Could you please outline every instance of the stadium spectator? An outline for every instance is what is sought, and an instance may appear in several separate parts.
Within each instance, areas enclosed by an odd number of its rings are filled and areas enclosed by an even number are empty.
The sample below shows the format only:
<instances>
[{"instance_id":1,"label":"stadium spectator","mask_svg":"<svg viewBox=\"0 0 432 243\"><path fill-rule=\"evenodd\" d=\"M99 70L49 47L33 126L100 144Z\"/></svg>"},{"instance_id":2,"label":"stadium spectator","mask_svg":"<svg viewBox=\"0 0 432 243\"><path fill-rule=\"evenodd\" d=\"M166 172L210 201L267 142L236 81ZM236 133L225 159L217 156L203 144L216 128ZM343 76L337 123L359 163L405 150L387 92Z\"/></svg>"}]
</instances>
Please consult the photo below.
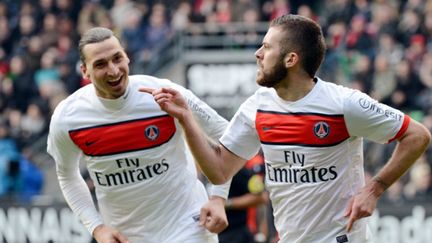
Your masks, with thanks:
<instances>
[{"instance_id":1,"label":"stadium spectator","mask_svg":"<svg viewBox=\"0 0 432 243\"><path fill-rule=\"evenodd\" d=\"M162 109L178 119L185 132L188 143L203 171L212 183L224 183L241 169L247 160L251 158L262 148L266 162L266 183L274 210L275 223L281 242L297 241L318 242L366 242L372 238L368 233L366 217L372 214L379 198L388 187L401 177L427 148L431 139L431 134L424 126L397 110L375 101L363 93L326 82L314 76L324 57L325 45L320 26L310 19L296 15L285 15L272 21L261 46L255 54L258 64L257 83L262 87L243 103L217 144L210 144L202 133L182 95L174 89L141 88L140 90L151 94ZM363 137L381 144L397 140L397 145L391 157L383 168L365 185L362 143Z\"/></svg>"},{"instance_id":2,"label":"stadium spectator","mask_svg":"<svg viewBox=\"0 0 432 243\"><path fill-rule=\"evenodd\" d=\"M384 100L385 103L398 109L406 111L414 110L418 110L421 108L417 102L417 96L426 87L421 83L417 74L413 71L411 66L409 62L404 59L396 66L396 86L394 91L387 100Z\"/></svg>"},{"instance_id":3,"label":"stadium spectator","mask_svg":"<svg viewBox=\"0 0 432 243\"><path fill-rule=\"evenodd\" d=\"M10 64L10 71L5 79L9 79L12 85L13 89L11 96L11 101L10 103L11 107L16 108L23 112L25 111L28 105L29 100L38 96L37 88L33 81L32 77L33 73L27 66L26 60L20 55L16 55L11 57Z\"/></svg>"},{"instance_id":4,"label":"stadium spectator","mask_svg":"<svg viewBox=\"0 0 432 243\"><path fill-rule=\"evenodd\" d=\"M432 50L430 50L423 56L422 61L419 70L420 79L423 85L430 89L432 88Z\"/></svg>"},{"instance_id":5,"label":"stadium spectator","mask_svg":"<svg viewBox=\"0 0 432 243\"><path fill-rule=\"evenodd\" d=\"M59 77L62 83L62 86L65 87L65 91L70 94L74 92L79 88L81 87L81 76L79 76L74 67L75 67L75 60L59 59L57 60L56 60L59 73Z\"/></svg>"},{"instance_id":6,"label":"stadium spectator","mask_svg":"<svg viewBox=\"0 0 432 243\"><path fill-rule=\"evenodd\" d=\"M426 162L424 156L421 161L414 165L410 173L410 180L407 184L404 189L404 196L409 200L422 200L427 201L432 194L432 183L431 185L432 177L432 171L430 165Z\"/></svg>"},{"instance_id":7,"label":"stadium spectator","mask_svg":"<svg viewBox=\"0 0 432 243\"><path fill-rule=\"evenodd\" d=\"M177 8L175 9L171 19L171 25L173 29L174 30L179 31L183 31L187 29L190 26L192 18L192 6L190 2L185 0L180 2Z\"/></svg>"},{"instance_id":8,"label":"stadium spectator","mask_svg":"<svg viewBox=\"0 0 432 243\"><path fill-rule=\"evenodd\" d=\"M35 72L34 76L34 80L39 93L42 98L48 100L55 92L55 88L61 85L59 69L56 66L56 58L58 55L58 49L52 47L43 53L40 62L40 68Z\"/></svg>"},{"instance_id":9,"label":"stadium spectator","mask_svg":"<svg viewBox=\"0 0 432 243\"><path fill-rule=\"evenodd\" d=\"M82 34L87 30L94 27L99 26L109 27L111 26L106 26L103 24L110 13L105 9L103 5L101 5L99 0L86 0L83 6L80 10L78 16L78 22L77 26L78 32L80 35Z\"/></svg>"},{"instance_id":10,"label":"stadium spectator","mask_svg":"<svg viewBox=\"0 0 432 243\"><path fill-rule=\"evenodd\" d=\"M372 52L373 44L372 38L366 29L367 22L365 17L361 15L356 15L351 18L350 27L346 37L346 47L349 51L353 49L365 55L372 56Z\"/></svg>"},{"instance_id":11,"label":"stadium spectator","mask_svg":"<svg viewBox=\"0 0 432 243\"><path fill-rule=\"evenodd\" d=\"M15 198L19 202L24 204L32 201L33 197L38 195L41 193L44 180L42 172L34 163L23 156L21 156L16 160L12 160L9 164L8 172L7 176L8 186L8 193L10 197Z\"/></svg>"},{"instance_id":12,"label":"stadium spectator","mask_svg":"<svg viewBox=\"0 0 432 243\"><path fill-rule=\"evenodd\" d=\"M411 36L410 41L405 51L404 57L409 61L415 71L418 72L424 55L427 53L426 44L426 40L424 36L420 34L416 34L416 35Z\"/></svg>"},{"instance_id":13,"label":"stadium spectator","mask_svg":"<svg viewBox=\"0 0 432 243\"><path fill-rule=\"evenodd\" d=\"M9 136L9 129L5 120L0 120L0 197L4 197L8 193L9 187L9 179L8 172L10 167L10 163L18 159L20 155L17 144L14 139Z\"/></svg>"},{"instance_id":14,"label":"stadium spectator","mask_svg":"<svg viewBox=\"0 0 432 243\"><path fill-rule=\"evenodd\" d=\"M359 15L363 16L369 24L372 18L372 12L371 1L365 0L354 0L353 3L353 14L354 16Z\"/></svg>"},{"instance_id":15,"label":"stadium spectator","mask_svg":"<svg viewBox=\"0 0 432 243\"><path fill-rule=\"evenodd\" d=\"M113 22L114 26L118 28L120 32L123 31L124 26L125 27L128 14L133 10L136 6L134 2L129 0L114 0L114 4L110 10L110 16Z\"/></svg>"},{"instance_id":16,"label":"stadium spectator","mask_svg":"<svg viewBox=\"0 0 432 243\"><path fill-rule=\"evenodd\" d=\"M140 52L143 48L143 37L145 37L144 28L142 24L143 22L143 16L140 11L133 9L135 10L130 10L125 21L125 25L122 30L122 39L126 48L128 55L132 57L132 61L134 61L134 55Z\"/></svg>"},{"instance_id":17,"label":"stadium spectator","mask_svg":"<svg viewBox=\"0 0 432 243\"><path fill-rule=\"evenodd\" d=\"M398 28L398 32L400 36L401 42L406 46L410 45L413 36L421 34L421 22L420 17L421 17L417 12L412 9L406 9L402 14L400 22L399 20Z\"/></svg>"},{"instance_id":18,"label":"stadium spectator","mask_svg":"<svg viewBox=\"0 0 432 243\"><path fill-rule=\"evenodd\" d=\"M432 49L432 10L425 13L424 20L422 27L422 32L426 37L428 41L427 43L428 49ZM432 7L432 4L431 5Z\"/></svg>"},{"instance_id":19,"label":"stadium spectator","mask_svg":"<svg viewBox=\"0 0 432 243\"><path fill-rule=\"evenodd\" d=\"M231 15L232 13L232 22L243 22L247 23L247 21L245 21L243 16L244 16L246 12L252 9L257 12L259 12L259 5L257 0L239 0L237 1L232 1L230 9L232 10Z\"/></svg>"},{"instance_id":20,"label":"stadium spectator","mask_svg":"<svg viewBox=\"0 0 432 243\"><path fill-rule=\"evenodd\" d=\"M151 73L156 67L152 66L153 62L160 57L156 54L161 50L162 50L169 39L172 35L172 31L170 25L169 27L169 22L166 18L166 7L163 3L158 3L152 7L150 15L148 24L144 27L143 34L140 39L142 40L140 49L138 53L135 53L134 63L138 65L132 66L134 67L132 71L136 73L138 72Z\"/></svg>"},{"instance_id":21,"label":"stadium spectator","mask_svg":"<svg viewBox=\"0 0 432 243\"><path fill-rule=\"evenodd\" d=\"M391 68L393 68L401 61L404 56L404 49L403 45L397 42L392 34L383 32L378 37L378 44L375 49L376 49L376 56L382 55L383 56L388 60L391 66Z\"/></svg>"},{"instance_id":22,"label":"stadium spectator","mask_svg":"<svg viewBox=\"0 0 432 243\"><path fill-rule=\"evenodd\" d=\"M45 132L47 131L47 125L48 123L46 115L44 115L48 113L46 112L47 108L45 102L41 99L37 99L30 102L27 108L27 110L22 116L20 120L20 125L22 134L20 135L22 139L22 142L26 148L27 147L32 144L36 142L39 137Z\"/></svg>"},{"instance_id":23,"label":"stadium spectator","mask_svg":"<svg viewBox=\"0 0 432 243\"><path fill-rule=\"evenodd\" d=\"M394 90L396 86L396 75L395 70L391 67L390 62L385 56L378 55L374 61L374 73L372 79L372 85L371 96L378 101L382 101L391 95Z\"/></svg>"},{"instance_id":24,"label":"stadium spectator","mask_svg":"<svg viewBox=\"0 0 432 243\"><path fill-rule=\"evenodd\" d=\"M250 243L254 242L255 234L257 230L256 222L255 225L255 232L253 232L249 224L249 217L254 216L256 217L251 220L257 220L256 214L251 214L251 209L253 213L260 206L268 202L268 195L264 187L264 183L262 175L264 174L264 163L262 155L259 154L251 160L234 176L232 180L227 201L225 207L229 225L226 229L219 234L219 243ZM255 163L252 160L261 160L254 167L249 164Z\"/></svg>"},{"instance_id":25,"label":"stadium spectator","mask_svg":"<svg viewBox=\"0 0 432 243\"><path fill-rule=\"evenodd\" d=\"M371 59L367 56L363 55L359 55L355 63L354 63L351 83L348 85L351 87L359 90L366 93L370 93L372 87L372 83L373 73L371 65Z\"/></svg>"}]
</instances>

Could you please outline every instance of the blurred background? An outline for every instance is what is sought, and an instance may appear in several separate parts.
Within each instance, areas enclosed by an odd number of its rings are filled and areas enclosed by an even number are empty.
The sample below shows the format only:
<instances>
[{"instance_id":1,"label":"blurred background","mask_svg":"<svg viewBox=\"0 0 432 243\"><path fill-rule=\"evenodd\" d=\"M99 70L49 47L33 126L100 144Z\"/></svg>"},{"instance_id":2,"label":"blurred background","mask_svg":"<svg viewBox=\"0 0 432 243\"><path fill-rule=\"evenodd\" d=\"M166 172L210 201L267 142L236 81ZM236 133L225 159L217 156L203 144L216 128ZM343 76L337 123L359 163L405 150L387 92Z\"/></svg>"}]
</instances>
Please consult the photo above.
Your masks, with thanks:
<instances>
[{"instance_id":1,"label":"blurred background","mask_svg":"<svg viewBox=\"0 0 432 243\"><path fill-rule=\"evenodd\" d=\"M187 87L229 120L239 106L257 87L255 83L256 66L254 52L259 46L271 20L285 13L295 13L314 19L322 26L328 48L325 60L318 73L319 78L364 91L379 101L400 109L432 130L432 0L324 0L320 1L274 0L186 0L182 1L78 0L0 0L0 242L91 242L90 236L65 204L56 179L54 160L46 153L46 142L50 116L58 103L77 89L89 83L79 73L78 41L81 34L92 26L110 27L122 40L131 61L131 74L147 74L169 79ZM432 243L432 148L427 153L395 184L381 198L377 210L371 218L371 227L377 242L408 243ZM254 208L256 213L248 214L248 224L258 242L274 242L277 236L271 223L271 209L266 202ZM368 178L381 168L390 156L394 145L380 145L365 141L365 165ZM251 168L260 168L263 162L261 157ZM255 170L262 178L262 169ZM92 190L92 182L88 178L88 185ZM83 164L83 176L87 177Z\"/></svg>"}]
</instances>

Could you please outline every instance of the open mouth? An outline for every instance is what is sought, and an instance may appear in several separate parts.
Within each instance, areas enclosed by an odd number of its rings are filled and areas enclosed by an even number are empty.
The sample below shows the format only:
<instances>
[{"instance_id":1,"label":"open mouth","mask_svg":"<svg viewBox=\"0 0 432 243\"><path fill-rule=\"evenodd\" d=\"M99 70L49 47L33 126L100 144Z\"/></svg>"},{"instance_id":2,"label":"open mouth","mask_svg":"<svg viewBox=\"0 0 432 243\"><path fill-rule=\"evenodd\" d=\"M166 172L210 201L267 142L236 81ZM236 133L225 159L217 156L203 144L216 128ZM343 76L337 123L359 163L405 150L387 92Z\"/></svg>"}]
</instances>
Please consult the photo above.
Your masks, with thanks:
<instances>
[{"instance_id":1,"label":"open mouth","mask_svg":"<svg viewBox=\"0 0 432 243\"><path fill-rule=\"evenodd\" d=\"M108 85L111 85L109 86L114 87L120 84L121 82L122 77L120 77L120 78L116 80L108 81Z\"/></svg>"}]
</instances>

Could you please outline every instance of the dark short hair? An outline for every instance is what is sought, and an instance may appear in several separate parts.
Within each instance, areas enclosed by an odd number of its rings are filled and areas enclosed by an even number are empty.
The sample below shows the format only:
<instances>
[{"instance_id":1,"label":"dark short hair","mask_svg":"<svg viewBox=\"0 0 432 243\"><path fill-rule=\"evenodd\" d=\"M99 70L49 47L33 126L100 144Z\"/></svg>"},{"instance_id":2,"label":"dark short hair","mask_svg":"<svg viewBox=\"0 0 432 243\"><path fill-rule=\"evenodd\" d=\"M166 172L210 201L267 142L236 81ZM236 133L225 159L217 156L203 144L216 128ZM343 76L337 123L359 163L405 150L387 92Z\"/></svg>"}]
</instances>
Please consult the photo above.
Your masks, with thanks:
<instances>
[{"instance_id":1,"label":"dark short hair","mask_svg":"<svg viewBox=\"0 0 432 243\"><path fill-rule=\"evenodd\" d=\"M284 33L281 43L281 53L283 56L289 52L292 51L296 52L300 58L300 62L304 70L308 73L310 77L314 77L316 72L324 59L326 49L324 37L320 26L316 22L309 18L298 15L286 14L271 21L270 27L280 27Z\"/></svg>"},{"instance_id":2,"label":"dark short hair","mask_svg":"<svg viewBox=\"0 0 432 243\"><path fill-rule=\"evenodd\" d=\"M102 27L96 27L90 29L83 34L79 42L78 48L79 50L80 60L81 58L82 63L85 63L85 56L83 52L83 48L88 44L97 43L101 42L114 36L114 34L110 29Z\"/></svg>"}]
</instances>

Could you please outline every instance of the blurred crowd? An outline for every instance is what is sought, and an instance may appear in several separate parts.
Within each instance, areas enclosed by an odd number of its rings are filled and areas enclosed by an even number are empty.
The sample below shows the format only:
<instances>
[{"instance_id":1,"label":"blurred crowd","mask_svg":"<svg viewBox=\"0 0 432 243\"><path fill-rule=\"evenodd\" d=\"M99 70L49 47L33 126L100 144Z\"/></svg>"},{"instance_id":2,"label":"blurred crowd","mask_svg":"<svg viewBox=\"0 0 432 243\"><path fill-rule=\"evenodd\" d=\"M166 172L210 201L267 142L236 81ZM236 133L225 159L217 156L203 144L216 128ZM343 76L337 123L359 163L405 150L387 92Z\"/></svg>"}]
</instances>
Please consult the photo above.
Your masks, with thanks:
<instances>
[{"instance_id":1,"label":"blurred crowd","mask_svg":"<svg viewBox=\"0 0 432 243\"><path fill-rule=\"evenodd\" d=\"M193 33L201 31L194 28L194 23L203 23L208 27L204 30L211 34L212 27L231 28L236 23L244 23L250 26L258 22L266 22L285 13L295 13L307 16L317 21L322 25L328 47L326 58L319 72L319 76L326 80L362 90L378 100L402 110L432 130L432 0L333 0L311 1L267 0L204 0L186 1L76 0L0 0L0 196L19 195L20 199L28 200L42 191L44 185L43 166L32 158L42 149L34 144L45 144L49 120L53 110L60 101L80 87L89 83L79 74L79 56L77 48L80 35L89 28L99 26L111 28L123 41L131 60L133 72L163 51L163 44L179 32L186 31ZM421 200L432 196L432 150L430 149L398 183L389 189L384 198L393 202L401 202L409 200ZM374 174L391 154L391 147L366 142L365 165L369 174ZM257 35L251 26L247 35L236 36L235 29L228 33L235 39L256 39Z\"/></svg>"}]
</instances>

